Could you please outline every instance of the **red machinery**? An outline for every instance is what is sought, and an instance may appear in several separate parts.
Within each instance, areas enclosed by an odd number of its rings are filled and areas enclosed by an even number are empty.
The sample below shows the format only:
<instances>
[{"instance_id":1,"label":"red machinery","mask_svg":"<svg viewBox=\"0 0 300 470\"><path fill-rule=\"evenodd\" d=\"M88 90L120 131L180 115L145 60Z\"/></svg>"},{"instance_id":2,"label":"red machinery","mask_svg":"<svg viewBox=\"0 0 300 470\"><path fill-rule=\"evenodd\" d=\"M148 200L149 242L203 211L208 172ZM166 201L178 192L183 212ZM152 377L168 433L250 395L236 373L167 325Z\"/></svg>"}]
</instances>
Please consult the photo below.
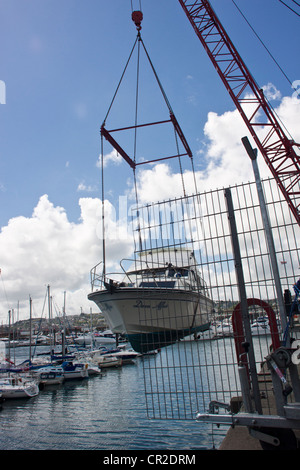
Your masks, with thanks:
<instances>
[{"instance_id":1,"label":"red machinery","mask_svg":"<svg viewBox=\"0 0 300 470\"><path fill-rule=\"evenodd\" d=\"M294 150L300 146L287 136L274 112L267 101L262 90L258 86L223 27L208 0L178 0L182 7L213 64L246 124L255 142L266 162L299 225L300 225L300 157ZM261 135L261 129L265 131L262 139Z\"/></svg>"}]
</instances>

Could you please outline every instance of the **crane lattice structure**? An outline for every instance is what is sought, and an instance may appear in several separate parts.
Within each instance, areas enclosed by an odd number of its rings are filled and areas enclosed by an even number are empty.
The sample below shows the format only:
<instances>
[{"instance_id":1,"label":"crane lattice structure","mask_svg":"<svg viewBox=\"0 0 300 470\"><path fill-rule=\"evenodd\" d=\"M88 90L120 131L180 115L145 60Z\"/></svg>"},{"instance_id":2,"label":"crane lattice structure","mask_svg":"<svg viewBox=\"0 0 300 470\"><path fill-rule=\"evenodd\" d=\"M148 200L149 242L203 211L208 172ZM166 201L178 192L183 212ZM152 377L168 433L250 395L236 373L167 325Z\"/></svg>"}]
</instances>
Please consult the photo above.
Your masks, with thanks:
<instances>
[{"instance_id":1,"label":"crane lattice structure","mask_svg":"<svg viewBox=\"0 0 300 470\"><path fill-rule=\"evenodd\" d=\"M267 100L262 89L258 85L236 49L210 4L208 0L179 0L179 1L191 24L241 115L249 131L285 198L292 213L300 226L300 157L296 152L296 148L299 152L300 145L293 141L287 134Z\"/></svg>"}]
</instances>

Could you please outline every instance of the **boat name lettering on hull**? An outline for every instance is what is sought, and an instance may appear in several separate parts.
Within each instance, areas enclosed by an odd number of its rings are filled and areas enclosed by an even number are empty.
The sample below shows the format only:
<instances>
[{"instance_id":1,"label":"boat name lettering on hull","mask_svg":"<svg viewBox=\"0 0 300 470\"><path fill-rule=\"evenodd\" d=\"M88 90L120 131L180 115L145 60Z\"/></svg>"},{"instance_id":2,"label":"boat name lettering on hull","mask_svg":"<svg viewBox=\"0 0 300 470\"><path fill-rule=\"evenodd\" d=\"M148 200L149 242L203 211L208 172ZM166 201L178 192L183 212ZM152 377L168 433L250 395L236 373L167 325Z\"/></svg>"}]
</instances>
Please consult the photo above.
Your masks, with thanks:
<instances>
[{"instance_id":1,"label":"boat name lettering on hull","mask_svg":"<svg viewBox=\"0 0 300 470\"><path fill-rule=\"evenodd\" d=\"M143 303L143 301L141 300L137 300L135 305L132 306L135 308L149 308L150 310L151 306L151 305ZM152 307L153 308L157 310L161 310L168 307L168 305L165 301L161 301L155 306L154 304Z\"/></svg>"}]
</instances>

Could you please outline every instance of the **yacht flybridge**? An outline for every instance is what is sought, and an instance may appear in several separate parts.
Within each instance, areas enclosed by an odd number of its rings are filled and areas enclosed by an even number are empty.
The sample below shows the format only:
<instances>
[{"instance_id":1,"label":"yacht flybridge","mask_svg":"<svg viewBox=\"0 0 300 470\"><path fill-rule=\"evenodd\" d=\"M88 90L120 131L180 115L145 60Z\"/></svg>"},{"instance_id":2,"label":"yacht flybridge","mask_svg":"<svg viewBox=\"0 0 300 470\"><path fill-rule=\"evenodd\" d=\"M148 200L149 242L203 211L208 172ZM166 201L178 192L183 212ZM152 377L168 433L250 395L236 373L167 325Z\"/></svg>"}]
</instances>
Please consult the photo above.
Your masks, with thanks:
<instances>
[{"instance_id":1,"label":"yacht flybridge","mask_svg":"<svg viewBox=\"0 0 300 470\"><path fill-rule=\"evenodd\" d=\"M136 351L144 353L170 344L184 337L209 328L209 319L213 309L213 303L208 294L207 289L196 268L196 261L192 251L181 249L157 249L140 253L138 258L125 273L123 280L118 276L109 274L105 275L96 273L99 265L92 269L91 274L92 292L87 297L97 304L113 332L126 335Z\"/></svg>"}]
</instances>

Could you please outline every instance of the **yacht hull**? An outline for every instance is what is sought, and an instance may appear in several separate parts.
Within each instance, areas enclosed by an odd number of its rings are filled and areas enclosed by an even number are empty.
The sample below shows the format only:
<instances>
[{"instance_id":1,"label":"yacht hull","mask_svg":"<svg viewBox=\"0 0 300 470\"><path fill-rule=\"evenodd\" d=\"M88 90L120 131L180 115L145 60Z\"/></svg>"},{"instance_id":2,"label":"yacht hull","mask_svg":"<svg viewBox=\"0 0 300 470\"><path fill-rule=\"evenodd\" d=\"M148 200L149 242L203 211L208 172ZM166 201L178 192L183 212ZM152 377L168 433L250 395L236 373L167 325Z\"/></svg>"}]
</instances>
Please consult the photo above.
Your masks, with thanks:
<instances>
[{"instance_id":1,"label":"yacht hull","mask_svg":"<svg viewBox=\"0 0 300 470\"><path fill-rule=\"evenodd\" d=\"M181 289L133 288L119 288L119 289L95 291L88 296L89 300L94 301L102 312L110 328L114 333L125 334L128 338L133 348L138 352L144 353L173 343L187 335L210 328L208 319L213 308L213 302L208 298L194 291L185 291Z\"/></svg>"}]
</instances>

